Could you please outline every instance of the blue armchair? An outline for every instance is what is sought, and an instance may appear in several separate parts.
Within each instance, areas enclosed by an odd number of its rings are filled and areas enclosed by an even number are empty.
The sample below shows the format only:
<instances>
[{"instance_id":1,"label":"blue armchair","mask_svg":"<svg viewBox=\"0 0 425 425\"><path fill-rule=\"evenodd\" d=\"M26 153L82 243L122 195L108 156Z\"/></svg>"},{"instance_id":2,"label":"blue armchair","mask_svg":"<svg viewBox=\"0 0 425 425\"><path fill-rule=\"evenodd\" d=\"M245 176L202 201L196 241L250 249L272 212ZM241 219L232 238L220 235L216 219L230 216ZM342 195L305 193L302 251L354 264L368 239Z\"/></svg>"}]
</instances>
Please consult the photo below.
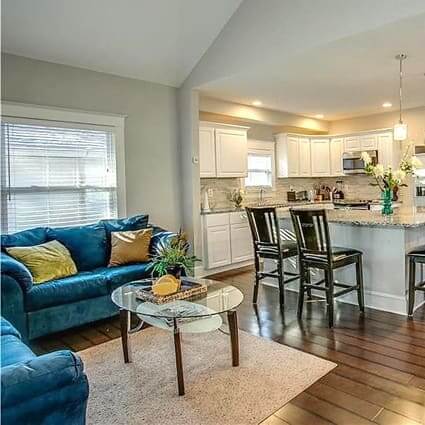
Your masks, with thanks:
<instances>
[{"instance_id":1,"label":"blue armchair","mask_svg":"<svg viewBox=\"0 0 425 425\"><path fill-rule=\"evenodd\" d=\"M2 410L1 417L3 425L58 425L85 425L87 401L89 392L88 381L83 369L83 364L78 356L69 351L58 351L37 357L21 340L18 332L8 321L0 316L1 368L1 402Z\"/></svg>"},{"instance_id":2,"label":"blue armchair","mask_svg":"<svg viewBox=\"0 0 425 425\"><path fill-rule=\"evenodd\" d=\"M62 228L36 228L10 235L2 235L1 240L2 251L0 255L1 269L1 297L2 315L14 325L26 341L45 335L116 315L119 309L111 300L111 292L118 287L133 280L149 277L151 273L152 263L148 262L126 265L118 267L107 267L110 254L110 232L142 229L149 226L147 214L123 219L103 220L98 223L86 226ZM67 247L76 264L78 271L76 275L35 285L28 268L5 253L5 248L15 246L32 246L56 239ZM163 241L173 236L173 233L152 225L153 233L150 250L152 254Z\"/></svg>"}]
</instances>

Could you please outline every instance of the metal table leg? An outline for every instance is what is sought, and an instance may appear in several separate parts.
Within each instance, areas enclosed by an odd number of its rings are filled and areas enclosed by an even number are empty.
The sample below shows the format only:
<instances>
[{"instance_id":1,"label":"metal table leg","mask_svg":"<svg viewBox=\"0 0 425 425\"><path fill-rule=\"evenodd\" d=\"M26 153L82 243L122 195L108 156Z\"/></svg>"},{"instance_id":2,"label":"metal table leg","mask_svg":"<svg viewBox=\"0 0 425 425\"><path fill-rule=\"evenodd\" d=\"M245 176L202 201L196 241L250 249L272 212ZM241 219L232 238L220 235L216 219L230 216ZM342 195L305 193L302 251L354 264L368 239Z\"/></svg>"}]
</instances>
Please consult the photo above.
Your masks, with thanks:
<instances>
[{"instance_id":1,"label":"metal table leg","mask_svg":"<svg viewBox=\"0 0 425 425\"><path fill-rule=\"evenodd\" d=\"M237 314L235 310L232 310L227 312L229 326L231 342L232 358L232 366L239 366L239 340L238 331Z\"/></svg>"},{"instance_id":2,"label":"metal table leg","mask_svg":"<svg viewBox=\"0 0 425 425\"><path fill-rule=\"evenodd\" d=\"M120 322L121 336L122 344L124 359L125 363L129 363L132 361L131 357L131 349L129 337L129 332L131 324L131 313L124 309L120 309Z\"/></svg>"},{"instance_id":3,"label":"metal table leg","mask_svg":"<svg viewBox=\"0 0 425 425\"><path fill-rule=\"evenodd\" d=\"M185 394L184 381L182 358L181 345L180 334L176 319L174 319L174 338L175 354L177 374L178 386L178 392L180 396Z\"/></svg>"}]
</instances>

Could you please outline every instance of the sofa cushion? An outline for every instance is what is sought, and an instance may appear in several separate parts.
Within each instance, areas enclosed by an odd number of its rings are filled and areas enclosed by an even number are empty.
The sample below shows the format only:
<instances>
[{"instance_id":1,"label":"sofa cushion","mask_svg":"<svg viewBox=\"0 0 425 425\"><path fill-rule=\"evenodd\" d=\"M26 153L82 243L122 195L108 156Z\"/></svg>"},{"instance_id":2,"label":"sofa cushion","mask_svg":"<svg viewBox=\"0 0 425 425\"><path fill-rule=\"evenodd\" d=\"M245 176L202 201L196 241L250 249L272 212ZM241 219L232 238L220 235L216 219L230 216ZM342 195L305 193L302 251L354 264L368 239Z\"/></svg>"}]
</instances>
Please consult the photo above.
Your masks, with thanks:
<instances>
[{"instance_id":1,"label":"sofa cushion","mask_svg":"<svg viewBox=\"0 0 425 425\"><path fill-rule=\"evenodd\" d=\"M148 226L148 221L149 217L146 213L141 215L138 215L130 217L125 218L113 219L106 219L101 221L105 227L107 234L109 240L111 232L137 230L145 228Z\"/></svg>"},{"instance_id":2,"label":"sofa cushion","mask_svg":"<svg viewBox=\"0 0 425 425\"><path fill-rule=\"evenodd\" d=\"M77 267L78 271L89 271L107 264L106 241L106 234L105 227L99 223L97 224L76 227L50 228L47 229L47 236L49 240L57 240L65 246L69 250L74 261Z\"/></svg>"},{"instance_id":3,"label":"sofa cushion","mask_svg":"<svg viewBox=\"0 0 425 425\"><path fill-rule=\"evenodd\" d=\"M9 321L2 317L0 317L0 336L11 335L16 337L20 339L21 337L19 333Z\"/></svg>"},{"instance_id":4,"label":"sofa cushion","mask_svg":"<svg viewBox=\"0 0 425 425\"><path fill-rule=\"evenodd\" d=\"M81 272L76 275L43 283L42 285L34 285L31 290L27 292L25 299L27 311L34 311L53 306L61 305L95 297L103 296L108 294L108 285L106 277L100 273L86 272Z\"/></svg>"},{"instance_id":5,"label":"sofa cushion","mask_svg":"<svg viewBox=\"0 0 425 425\"><path fill-rule=\"evenodd\" d=\"M7 334L9 335L2 335L0 339L0 354L1 366L4 367L13 364L27 361L36 357L34 353L15 335Z\"/></svg>"},{"instance_id":6,"label":"sofa cushion","mask_svg":"<svg viewBox=\"0 0 425 425\"><path fill-rule=\"evenodd\" d=\"M29 247L16 247L6 248L7 253L26 266L30 271L35 284L39 284L51 280L65 277L76 274L77 270L74 262L71 257L70 253L66 247L56 240Z\"/></svg>"},{"instance_id":7,"label":"sofa cushion","mask_svg":"<svg viewBox=\"0 0 425 425\"><path fill-rule=\"evenodd\" d=\"M109 291L111 292L118 287L123 285L132 281L150 277L152 264L150 261L145 263L141 263L122 266L116 267L110 267L100 268L96 270L96 273L100 273L107 279L108 283Z\"/></svg>"},{"instance_id":8,"label":"sofa cushion","mask_svg":"<svg viewBox=\"0 0 425 425\"><path fill-rule=\"evenodd\" d=\"M1 235L1 246L2 250L9 247L21 247L38 245L47 242L47 233L46 235L47 228L41 227L31 229L16 233L8 235Z\"/></svg>"}]
</instances>

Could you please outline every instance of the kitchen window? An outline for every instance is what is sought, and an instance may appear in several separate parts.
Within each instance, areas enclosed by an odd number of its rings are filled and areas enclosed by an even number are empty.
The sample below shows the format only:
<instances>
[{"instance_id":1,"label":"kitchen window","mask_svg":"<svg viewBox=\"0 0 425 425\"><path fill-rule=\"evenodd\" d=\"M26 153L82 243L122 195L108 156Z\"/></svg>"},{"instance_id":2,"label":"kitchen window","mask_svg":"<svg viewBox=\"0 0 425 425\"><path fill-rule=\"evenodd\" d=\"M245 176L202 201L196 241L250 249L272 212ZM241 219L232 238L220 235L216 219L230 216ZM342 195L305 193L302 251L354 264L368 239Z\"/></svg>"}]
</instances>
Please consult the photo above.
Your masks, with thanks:
<instances>
[{"instance_id":1,"label":"kitchen window","mask_svg":"<svg viewBox=\"0 0 425 425\"><path fill-rule=\"evenodd\" d=\"M258 141L248 140L248 162L247 171L248 175L244 181L245 187L254 189L259 188L273 189L274 185L274 171L275 167L274 158L274 146L273 142Z\"/></svg>"},{"instance_id":2,"label":"kitchen window","mask_svg":"<svg viewBox=\"0 0 425 425\"><path fill-rule=\"evenodd\" d=\"M2 233L11 233L41 226L74 226L92 223L105 218L114 218L118 216L118 198L115 132L113 127L77 124L69 122L41 121L31 119L3 117L1 128L1 190Z\"/></svg>"}]
</instances>

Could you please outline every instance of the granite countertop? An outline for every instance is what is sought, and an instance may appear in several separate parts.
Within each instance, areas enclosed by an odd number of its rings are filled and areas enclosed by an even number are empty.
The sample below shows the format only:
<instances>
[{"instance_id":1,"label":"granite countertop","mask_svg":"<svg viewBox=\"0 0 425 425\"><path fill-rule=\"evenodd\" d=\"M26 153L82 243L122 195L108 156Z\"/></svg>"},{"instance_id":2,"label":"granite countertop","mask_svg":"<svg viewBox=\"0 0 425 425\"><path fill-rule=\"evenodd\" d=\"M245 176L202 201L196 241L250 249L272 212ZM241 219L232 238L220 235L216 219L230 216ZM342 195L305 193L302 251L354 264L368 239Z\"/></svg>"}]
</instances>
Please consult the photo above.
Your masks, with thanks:
<instances>
[{"instance_id":1,"label":"granite countertop","mask_svg":"<svg viewBox=\"0 0 425 425\"><path fill-rule=\"evenodd\" d=\"M291 207L307 205L311 205L332 204L332 201L328 200L326 201L322 201L313 203L309 201L284 202L272 203L274 202L264 203L262 206L266 207L267 206L279 208L287 208ZM240 212L245 211L245 207L237 208L229 206L231 207L214 208L207 210L201 210L201 215L205 215L223 213L236 212ZM258 204L246 205L255 207L260 205Z\"/></svg>"},{"instance_id":2,"label":"granite countertop","mask_svg":"<svg viewBox=\"0 0 425 425\"><path fill-rule=\"evenodd\" d=\"M394 214L390 216L383 216L380 211L358 210L328 210L327 212L328 222L333 223L344 224L356 226L381 227L410 228L424 228L420 230L425 231L425 211L423 209L414 207L410 208L405 207L395 210ZM280 218L289 218L289 211L278 210L278 214Z\"/></svg>"}]
</instances>

